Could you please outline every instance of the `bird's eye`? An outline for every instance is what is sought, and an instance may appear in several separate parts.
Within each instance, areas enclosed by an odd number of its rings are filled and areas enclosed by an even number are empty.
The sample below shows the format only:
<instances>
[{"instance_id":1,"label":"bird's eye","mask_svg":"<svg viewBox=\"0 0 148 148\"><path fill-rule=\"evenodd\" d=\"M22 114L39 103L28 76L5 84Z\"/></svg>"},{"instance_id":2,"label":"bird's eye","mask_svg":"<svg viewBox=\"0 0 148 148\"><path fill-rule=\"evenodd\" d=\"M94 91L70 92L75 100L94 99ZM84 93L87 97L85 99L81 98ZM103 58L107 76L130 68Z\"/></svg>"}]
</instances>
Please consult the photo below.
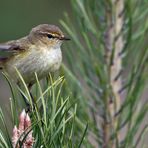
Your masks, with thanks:
<instances>
[{"instance_id":1,"label":"bird's eye","mask_svg":"<svg viewBox=\"0 0 148 148\"><path fill-rule=\"evenodd\" d=\"M49 34L47 36L49 39L54 38L53 35Z\"/></svg>"}]
</instances>

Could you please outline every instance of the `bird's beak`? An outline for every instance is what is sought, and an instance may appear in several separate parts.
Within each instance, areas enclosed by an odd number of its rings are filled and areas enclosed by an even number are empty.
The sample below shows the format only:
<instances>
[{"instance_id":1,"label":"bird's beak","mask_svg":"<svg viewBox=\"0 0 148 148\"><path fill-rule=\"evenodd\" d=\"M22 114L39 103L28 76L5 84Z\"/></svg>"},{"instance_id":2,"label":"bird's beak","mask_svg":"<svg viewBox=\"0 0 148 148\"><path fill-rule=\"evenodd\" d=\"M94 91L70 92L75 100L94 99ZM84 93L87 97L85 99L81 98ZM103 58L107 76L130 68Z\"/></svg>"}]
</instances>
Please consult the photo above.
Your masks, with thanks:
<instances>
[{"instance_id":1,"label":"bird's beak","mask_svg":"<svg viewBox=\"0 0 148 148\"><path fill-rule=\"evenodd\" d=\"M69 38L64 36L59 38L61 40L66 40L64 41L72 40Z\"/></svg>"}]
</instances>

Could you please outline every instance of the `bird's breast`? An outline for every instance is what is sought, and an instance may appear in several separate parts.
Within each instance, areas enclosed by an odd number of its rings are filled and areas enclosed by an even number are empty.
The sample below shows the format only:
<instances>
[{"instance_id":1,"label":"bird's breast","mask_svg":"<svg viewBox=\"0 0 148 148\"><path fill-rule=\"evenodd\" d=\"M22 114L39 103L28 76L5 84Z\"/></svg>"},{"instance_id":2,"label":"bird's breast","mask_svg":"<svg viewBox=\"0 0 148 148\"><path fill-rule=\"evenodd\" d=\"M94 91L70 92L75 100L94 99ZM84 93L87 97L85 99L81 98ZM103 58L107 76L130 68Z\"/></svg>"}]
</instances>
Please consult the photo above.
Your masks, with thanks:
<instances>
[{"instance_id":1,"label":"bird's breast","mask_svg":"<svg viewBox=\"0 0 148 148\"><path fill-rule=\"evenodd\" d=\"M34 81L34 73L36 72L39 78L40 79L47 75L49 72L53 72L59 69L60 66L62 61L62 56L61 49L50 49L42 48L44 49L37 50L33 49L24 54L23 56L19 55L13 58L12 61L9 62L7 68L7 72L10 74L15 74L14 69L14 67L18 69L18 70L22 75L26 82Z\"/></svg>"},{"instance_id":2,"label":"bird's breast","mask_svg":"<svg viewBox=\"0 0 148 148\"><path fill-rule=\"evenodd\" d=\"M38 62L39 65L43 65L40 67L43 68L43 72L44 70L48 72L53 72L59 69L60 65L61 65L62 57L61 49L60 48L58 49L52 49L43 51L43 54L42 52Z\"/></svg>"}]
</instances>

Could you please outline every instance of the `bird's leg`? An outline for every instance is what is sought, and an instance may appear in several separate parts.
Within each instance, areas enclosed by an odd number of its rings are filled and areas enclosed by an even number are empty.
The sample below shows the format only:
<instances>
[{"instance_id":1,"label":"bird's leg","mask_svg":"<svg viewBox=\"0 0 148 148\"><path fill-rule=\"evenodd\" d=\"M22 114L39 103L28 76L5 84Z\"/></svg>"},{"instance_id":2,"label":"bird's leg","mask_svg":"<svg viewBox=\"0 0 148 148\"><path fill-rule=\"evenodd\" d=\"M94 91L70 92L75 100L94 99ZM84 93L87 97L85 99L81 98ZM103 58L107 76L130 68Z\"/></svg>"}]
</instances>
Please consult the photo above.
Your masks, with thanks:
<instances>
[{"instance_id":1,"label":"bird's leg","mask_svg":"<svg viewBox=\"0 0 148 148\"><path fill-rule=\"evenodd\" d=\"M31 106L30 102L26 99L24 95L21 93L21 94L26 105L26 112L30 112L31 110ZM31 90L32 84L29 84L28 87L29 92L33 106L34 109L34 105L35 101L31 92Z\"/></svg>"},{"instance_id":2,"label":"bird's leg","mask_svg":"<svg viewBox=\"0 0 148 148\"><path fill-rule=\"evenodd\" d=\"M31 92L32 84L33 83L29 83L28 87L29 93L31 97L33 105L35 102L35 100Z\"/></svg>"},{"instance_id":3,"label":"bird's leg","mask_svg":"<svg viewBox=\"0 0 148 148\"><path fill-rule=\"evenodd\" d=\"M27 107L27 108L31 105L29 103L23 94L21 92L21 95Z\"/></svg>"},{"instance_id":4,"label":"bird's leg","mask_svg":"<svg viewBox=\"0 0 148 148\"><path fill-rule=\"evenodd\" d=\"M34 97L33 96L31 92L31 89L33 84L31 83L29 83L28 88L31 99L32 100L33 108L34 110L36 102ZM31 110L31 105L29 103L27 106L27 110L25 111L30 112Z\"/></svg>"},{"instance_id":5,"label":"bird's leg","mask_svg":"<svg viewBox=\"0 0 148 148\"><path fill-rule=\"evenodd\" d=\"M26 112L30 112L31 110L31 108L30 104L22 92L21 95L25 103L26 107L25 111L26 109Z\"/></svg>"},{"instance_id":6,"label":"bird's leg","mask_svg":"<svg viewBox=\"0 0 148 148\"><path fill-rule=\"evenodd\" d=\"M23 92L20 91L20 92L25 104L27 107L27 109L30 105L28 101L24 95ZM17 81L17 85L20 90L21 88L21 84L18 82Z\"/></svg>"}]
</instances>

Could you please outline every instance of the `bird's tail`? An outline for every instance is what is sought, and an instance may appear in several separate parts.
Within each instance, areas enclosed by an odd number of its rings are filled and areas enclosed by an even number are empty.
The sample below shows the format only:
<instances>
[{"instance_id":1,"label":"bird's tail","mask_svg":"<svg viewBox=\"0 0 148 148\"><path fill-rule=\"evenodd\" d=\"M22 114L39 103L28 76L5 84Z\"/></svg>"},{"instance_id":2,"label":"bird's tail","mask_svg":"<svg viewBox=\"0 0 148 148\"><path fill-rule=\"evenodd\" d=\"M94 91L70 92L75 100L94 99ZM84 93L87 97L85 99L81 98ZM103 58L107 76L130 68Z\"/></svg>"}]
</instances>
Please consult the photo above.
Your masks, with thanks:
<instances>
[{"instance_id":1,"label":"bird's tail","mask_svg":"<svg viewBox=\"0 0 148 148\"><path fill-rule=\"evenodd\" d=\"M3 69L4 62L6 61L6 58L0 58L0 69Z\"/></svg>"},{"instance_id":2,"label":"bird's tail","mask_svg":"<svg viewBox=\"0 0 148 148\"><path fill-rule=\"evenodd\" d=\"M3 69L1 60L0 63L0 70Z\"/></svg>"},{"instance_id":3,"label":"bird's tail","mask_svg":"<svg viewBox=\"0 0 148 148\"><path fill-rule=\"evenodd\" d=\"M0 70L4 69L3 68L0 64Z\"/></svg>"}]
</instances>

